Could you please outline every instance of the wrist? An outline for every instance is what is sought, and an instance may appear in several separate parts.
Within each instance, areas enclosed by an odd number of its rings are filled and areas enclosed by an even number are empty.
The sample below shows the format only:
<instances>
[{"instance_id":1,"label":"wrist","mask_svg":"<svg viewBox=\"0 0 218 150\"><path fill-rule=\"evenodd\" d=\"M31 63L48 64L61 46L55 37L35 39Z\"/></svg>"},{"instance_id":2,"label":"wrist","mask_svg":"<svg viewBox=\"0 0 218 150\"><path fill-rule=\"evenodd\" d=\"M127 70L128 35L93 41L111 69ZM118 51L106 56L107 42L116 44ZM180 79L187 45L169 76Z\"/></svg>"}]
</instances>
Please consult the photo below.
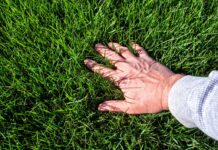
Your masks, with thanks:
<instances>
[{"instance_id":1,"label":"wrist","mask_svg":"<svg viewBox=\"0 0 218 150\"><path fill-rule=\"evenodd\" d=\"M171 89L176 82L177 81L186 75L179 74L175 74L171 76L170 77L163 81L163 88L161 100L162 100L162 109L165 110L169 110L168 103L168 99L169 93Z\"/></svg>"}]
</instances>

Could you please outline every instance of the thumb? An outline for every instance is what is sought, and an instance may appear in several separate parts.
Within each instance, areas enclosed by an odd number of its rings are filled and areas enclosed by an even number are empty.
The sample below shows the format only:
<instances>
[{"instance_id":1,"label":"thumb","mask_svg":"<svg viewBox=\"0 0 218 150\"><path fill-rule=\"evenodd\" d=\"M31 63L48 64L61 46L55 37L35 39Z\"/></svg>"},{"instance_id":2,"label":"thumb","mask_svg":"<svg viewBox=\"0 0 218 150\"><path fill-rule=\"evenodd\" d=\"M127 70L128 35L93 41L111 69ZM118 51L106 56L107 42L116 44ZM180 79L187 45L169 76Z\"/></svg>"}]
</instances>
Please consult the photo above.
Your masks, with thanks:
<instances>
[{"instance_id":1,"label":"thumb","mask_svg":"<svg viewBox=\"0 0 218 150\"><path fill-rule=\"evenodd\" d=\"M108 100L110 101L106 101L100 104L99 103L98 109L99 111L103 111L103 112L107 111L112 112L122 112L130 114L134 114L133 113L131 109L131 103L124 100Z\"/></svg>"}]
</instances>

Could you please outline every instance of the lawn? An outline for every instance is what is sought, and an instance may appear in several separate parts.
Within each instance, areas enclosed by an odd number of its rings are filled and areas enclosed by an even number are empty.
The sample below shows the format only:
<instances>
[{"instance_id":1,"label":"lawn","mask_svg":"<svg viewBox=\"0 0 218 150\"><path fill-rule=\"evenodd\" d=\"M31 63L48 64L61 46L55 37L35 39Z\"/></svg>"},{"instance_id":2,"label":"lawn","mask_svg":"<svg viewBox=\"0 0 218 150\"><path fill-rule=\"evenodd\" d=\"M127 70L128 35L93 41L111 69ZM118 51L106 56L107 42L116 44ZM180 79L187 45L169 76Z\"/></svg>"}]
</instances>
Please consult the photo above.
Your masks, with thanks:
<instances>
[{"instance_id":1,"label":"lawn","mask_svg":"<svg viewBox=\"0 0 218 150\"><path fill-rule=\"evenodd\" d=\"M134 116L124 114L102 113L97 111L98 104L108 99L122 99L122 93L110 82L105 80L100 76L89 71L82 62L86 58L90 58L107 65L111 65L94 51L94 45L100 42L105 44L111 41L118 42L127 46L133 41L138 43L147 49L150 55L176 72L193 75L207 76L211 70L218 69L218 0L186 0L182 1L176 0L98 0L1 0L0 5L0 149L7 149L124 149L218 149L218 143L197 129L188 129L181 125L168 111L157 114L140 115Z\"/></svg>"}]
</instances>

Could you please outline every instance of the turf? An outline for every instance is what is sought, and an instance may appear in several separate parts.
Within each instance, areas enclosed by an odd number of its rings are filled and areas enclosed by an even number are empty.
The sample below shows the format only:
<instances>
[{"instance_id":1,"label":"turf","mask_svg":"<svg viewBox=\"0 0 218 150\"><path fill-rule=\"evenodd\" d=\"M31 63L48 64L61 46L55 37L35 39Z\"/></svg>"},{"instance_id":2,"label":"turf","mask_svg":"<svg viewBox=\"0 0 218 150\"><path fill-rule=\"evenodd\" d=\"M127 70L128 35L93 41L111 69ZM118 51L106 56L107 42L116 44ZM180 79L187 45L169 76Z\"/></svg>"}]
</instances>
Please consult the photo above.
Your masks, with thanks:
<instances>
[{"instance_id":1,"label":"turf","mask_svg":"<svg viewBox=\"0 0 218 150\"><path fill-rule=\"evenodd\" d=\"M107 99L122 99L122 93L112 83L89 71L83 64L84 58L92 58L100 63L109 64L94 51L94 45L99 42L106 43L112 41L128 46L131 41L137 42L147 49L150 55L176 72L193 75L207 76L211 70L218 69L218 0L186 0L182 1L174 0L122 0L5 0L1 0L0 5L0 145L1 149L123 149L218 149L218 143L205 135L197 129L188 129L183 126L168 112L164 112L157 114L131 116L123 114L101 113L97 111L97 105Z\"/></svg>"}]
</instances>

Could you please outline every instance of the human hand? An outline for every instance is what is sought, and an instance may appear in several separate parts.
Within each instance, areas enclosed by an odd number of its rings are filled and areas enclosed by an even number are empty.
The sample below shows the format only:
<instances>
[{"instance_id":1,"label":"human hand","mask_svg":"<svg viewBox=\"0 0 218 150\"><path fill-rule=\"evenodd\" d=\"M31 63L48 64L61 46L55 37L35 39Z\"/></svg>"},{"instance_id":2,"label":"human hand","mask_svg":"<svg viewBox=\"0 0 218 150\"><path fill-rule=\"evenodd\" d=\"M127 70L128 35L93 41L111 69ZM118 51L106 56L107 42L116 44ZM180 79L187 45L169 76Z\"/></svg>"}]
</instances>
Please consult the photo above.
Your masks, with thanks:
<instances>
[{"instance_id":1,"label":"human hand","mask_svg":"<svg viewBox=\"0 0 218 150\"><path fill-rule=\"evenodd\" d=\"M155 113L159 112L163 110L168 110L168 95L171 88L175 82L179 79L183 77L183 75L173 73L169 69L158 62L149 57L146 51L141 47L137 44L133 43L132 48L136 50L138 56L134 56L128 49L127 47L122 46L117 43L109 43L107 47L101 44L97 44L95 47L96 51L100 53L104 57L108 59L117 69L112 69L101 65L90 59L86 59L84 62L88 68L95 72L100 74L104 77L114 82L116 86L118 86L124 94L125 100L112 100L106 101L102 103L98 106L98 111L124 112L130 114Z\"/></svg>"}]
</instances>

